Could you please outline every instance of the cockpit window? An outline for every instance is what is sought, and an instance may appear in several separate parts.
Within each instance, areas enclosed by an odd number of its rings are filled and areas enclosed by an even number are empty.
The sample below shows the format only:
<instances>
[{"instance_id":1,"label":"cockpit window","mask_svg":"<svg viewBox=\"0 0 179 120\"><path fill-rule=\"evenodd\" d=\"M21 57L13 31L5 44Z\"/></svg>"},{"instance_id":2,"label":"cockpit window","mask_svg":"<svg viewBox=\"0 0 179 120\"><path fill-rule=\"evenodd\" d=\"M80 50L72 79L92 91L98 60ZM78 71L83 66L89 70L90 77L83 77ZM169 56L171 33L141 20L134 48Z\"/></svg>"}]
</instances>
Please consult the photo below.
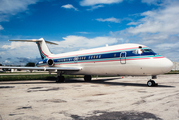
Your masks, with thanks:
<instances>
[{"instance_id":1,"label":"cockpit window","mask_svg":"<svg viewBox=\"0 0 179 120\"><path fill-rule=\"evenodd\" d=\"M142 54L143 52L143 50L142 49L138 49L138 54Z\"/></svg>"},{"instance_id":2,"label":"cockpit window","mask_svg":"<svg viewBox=\"0 0 179 120\"><path fill-rule=\"evenodd\" d=\"M146 55L152 54L150 55L157 54L153 52L152 49L136 49L135 51L134 49L132 53L137 54L148 54Z\"/></svg>"},{"instance_id":3,"label":"cockpit window","mask_svg":"<svg viewBox=\"0 0 179 120\"><path fill-rule=\"evenodd\" d=\"M136 54L142 54L143 52L143 50L141 49L140 49L133 50L133 53Z\"/></svg>"},{"instance_id":4,"label":"cockpit window","mask_svg":"<svg viewBox=\"0 0 179 120\"><path fill-rule=\"evenodd\" d=\"M143 49L144 52L148 53L152 53L154 52L150 49Z\"/></svg>"}]
</instances>

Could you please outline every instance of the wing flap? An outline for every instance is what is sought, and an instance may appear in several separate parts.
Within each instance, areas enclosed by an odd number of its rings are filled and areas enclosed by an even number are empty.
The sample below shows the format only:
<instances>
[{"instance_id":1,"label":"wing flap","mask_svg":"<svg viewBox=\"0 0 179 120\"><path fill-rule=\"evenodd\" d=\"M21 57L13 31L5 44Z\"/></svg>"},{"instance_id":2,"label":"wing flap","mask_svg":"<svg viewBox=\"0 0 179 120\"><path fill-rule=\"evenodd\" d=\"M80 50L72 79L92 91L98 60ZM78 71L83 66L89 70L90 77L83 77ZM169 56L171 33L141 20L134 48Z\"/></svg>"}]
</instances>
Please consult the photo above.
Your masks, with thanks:
<instances>
[{"instance_id":1,"label":"wing flap","mask_svg":"<svg viewBox=\"0 0 179 120\"><path fill-rule=\"evenodd\" d=\"M0 66L0 69L13 69L28 70L36 70L51 71L55 71L53 70L62 71L78 71L82 69L82 67L12 67Z\"/></svg>"}]
</instances>

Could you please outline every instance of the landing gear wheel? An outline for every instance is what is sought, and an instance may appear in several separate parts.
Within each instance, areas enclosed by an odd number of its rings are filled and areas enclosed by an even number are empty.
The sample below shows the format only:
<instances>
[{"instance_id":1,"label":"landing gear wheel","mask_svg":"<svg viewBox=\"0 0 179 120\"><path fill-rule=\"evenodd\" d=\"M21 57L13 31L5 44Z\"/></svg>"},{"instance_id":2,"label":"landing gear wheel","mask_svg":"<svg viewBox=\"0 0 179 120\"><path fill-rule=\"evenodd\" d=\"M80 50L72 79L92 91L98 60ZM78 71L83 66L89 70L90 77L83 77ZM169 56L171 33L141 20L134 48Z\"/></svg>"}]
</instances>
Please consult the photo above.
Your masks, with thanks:
<instances>
[{"instance_id":1,"label":"landing gear wheel","mask_svg":"<svg viewBox=\"0 0 179 120\"><path fill-rule=\"evenodd\" d=\"M64 76L58 76L56 81L57 83L61 83L65 82L65 80Z\"/></svg>"},{"instance_id":2,"label":"landing gear wheel","mask_svg":"<svg viewBox=\"0 0 179 120\"><path fill-rule=\"evenodd\" d=\"M84 78L85 81L87 82L91 81L91 75L85 75Z\"/></svg>"},{"instance_id":3,"label":"landing gear wheel","mask_svg":"<svg viewBox=\"0 0 179 120\"><path fill-rule=\"evenodd\" d=\"M147 82L147 86L150 87L158 85L159 84L156 84L154 80L150 80Z\"/></svg>"},{"instance_id":4,"label":"landing gear wheel","mask_svg":"<svg viewBox=\"0 0 179 120\"><path fill-rule=\"evenodd\" d=\"M152 81L150 79L147 83L147 86L150 87L152 86Z\"/></svg>"}]
</instances>

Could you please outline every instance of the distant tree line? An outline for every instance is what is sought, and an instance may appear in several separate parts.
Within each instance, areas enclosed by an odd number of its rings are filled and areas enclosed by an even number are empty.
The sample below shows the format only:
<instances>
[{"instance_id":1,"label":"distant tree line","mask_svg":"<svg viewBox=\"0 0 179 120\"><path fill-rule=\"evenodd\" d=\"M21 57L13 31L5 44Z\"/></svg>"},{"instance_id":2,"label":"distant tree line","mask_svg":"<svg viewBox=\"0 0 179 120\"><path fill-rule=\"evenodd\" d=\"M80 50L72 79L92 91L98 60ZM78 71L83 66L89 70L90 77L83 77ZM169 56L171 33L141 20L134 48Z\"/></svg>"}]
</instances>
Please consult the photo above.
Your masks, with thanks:
<instances>
[{"instance_id":1,"label":"distant tree line","mask_svg":"<svg viewBox=\"0 0 179 120\"><path fill-rule=\"evenodd\" d=\"M24 66L29 67L34 67L35 65L35 63L31 62L28 63ZM1 64L0 62L0 66L4 66ZM10 66L12 66L11 64Z\"/></svg>"},{"instance_id":2,"label":"distant tree line","mask_svg":"<svg viewBox=\"0 0 179 120\"><path fill-rule=\"evenodd\" d=\"M35 65L35 63L31 62L28 63L24 66L29 67L34 67Z\"/></svg>"}]
</instances>

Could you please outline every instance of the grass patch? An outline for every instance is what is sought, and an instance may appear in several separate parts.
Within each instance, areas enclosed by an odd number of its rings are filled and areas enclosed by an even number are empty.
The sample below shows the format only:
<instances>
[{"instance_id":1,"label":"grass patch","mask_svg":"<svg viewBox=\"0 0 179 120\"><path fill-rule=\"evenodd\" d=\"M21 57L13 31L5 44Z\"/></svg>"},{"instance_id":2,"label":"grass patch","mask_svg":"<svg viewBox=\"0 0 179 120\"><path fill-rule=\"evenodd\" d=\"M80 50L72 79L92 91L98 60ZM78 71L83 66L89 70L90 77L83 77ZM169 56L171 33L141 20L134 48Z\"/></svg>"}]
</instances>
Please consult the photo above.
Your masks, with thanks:
<instances>
[{"instance_id":1,"label":"grass patch","mask_svg":"<svg viewBox=\"0 0 179 120\"><path fill-rule=\"evenodd\" d=\"M168 74L179 74L179 70L173 70L167 73Z\"/></svg>"},{"instance_id":2,"label":"grass patch","mask_svg":"<svg viewBox=\"0 0 179 120\"><path fill-rule=\"evenodd\" d=\"M1 75L0 77L0 81L8 81L23 80L48 80L56 78L55 77L55 75L48 75L44 74L46 75L42 74L44 75Z\"/></svg>"},{"instance_id":3,"label":"grass patch","mask_svg":"<svg viewBox=\"0 0 179 120\"><path fill-rule=\"evenodd\" d=\"M0 75L0 81L11 81L26 80L56 80L57 79L55 74L50 75L48 74L41 74L37 75ZM66 78L82 78L85 76L81 75L62 75Z\"/></svg>"},{"instance_id":4,"label":"grass patch","mask_svg":"<svg viewBox=\"0 0 179 120\"><path fill-rule=\"evenodd\" d=\"M12 81L27 80L56 80L57 78L56 79L56 74L50 74L52 75L46 74L40 74L36 75L33 74L29 75L0 75L0 81ZM66 78L64 79L73 78L84 78L84 75L62 75ZM91 76L95 78L96 77L95 75ZM106 77L108 76L104 76L102 77ZM101 77L100 75L99 77Z\"/></svg>"}]
</instances>

